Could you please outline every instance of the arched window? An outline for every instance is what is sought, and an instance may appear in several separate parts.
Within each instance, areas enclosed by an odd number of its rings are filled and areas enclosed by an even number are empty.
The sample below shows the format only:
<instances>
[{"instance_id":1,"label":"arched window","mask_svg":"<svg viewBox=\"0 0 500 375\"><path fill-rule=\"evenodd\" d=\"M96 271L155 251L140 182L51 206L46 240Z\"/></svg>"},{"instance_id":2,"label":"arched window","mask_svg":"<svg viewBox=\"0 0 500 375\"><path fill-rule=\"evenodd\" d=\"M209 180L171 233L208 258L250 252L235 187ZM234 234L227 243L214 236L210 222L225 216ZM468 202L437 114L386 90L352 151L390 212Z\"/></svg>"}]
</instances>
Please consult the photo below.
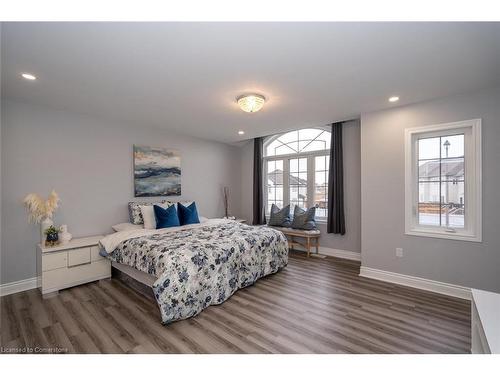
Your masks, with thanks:
<instances>
[{"instance_id":1,"label":"arched window","mask_svg":"<svg viewBox=\"0 0 500 375\"><path fill-rule=\"evenodd\" d=\"M331 132L325 128L307 128L269 137L264 141L264 162L266 215L268 216L273 203L282 208L290 203L290 211L293 216L295 205L305 209L316 205L316 219L321 221L327 219L328 179L328 174Z\"/></svg>"}]
</instances>

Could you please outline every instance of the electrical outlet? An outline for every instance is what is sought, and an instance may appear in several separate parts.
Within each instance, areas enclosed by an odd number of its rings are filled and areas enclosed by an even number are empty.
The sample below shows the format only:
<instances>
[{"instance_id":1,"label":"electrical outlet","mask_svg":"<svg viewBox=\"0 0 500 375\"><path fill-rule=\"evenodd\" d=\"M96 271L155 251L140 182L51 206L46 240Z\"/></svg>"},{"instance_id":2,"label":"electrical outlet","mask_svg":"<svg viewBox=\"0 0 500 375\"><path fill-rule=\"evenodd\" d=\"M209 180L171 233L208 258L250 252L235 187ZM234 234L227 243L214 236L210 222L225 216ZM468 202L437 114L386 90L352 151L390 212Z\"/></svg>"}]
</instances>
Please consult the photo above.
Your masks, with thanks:
<instances>
[{"instance_id":1,"label":"electrical outlet","mask_svg":"<svg viewBox=\"0 0 500 375\"><path fill-rule=\"evenodd\" d=\"M399 257L403 257L403 249L401 248L396 248L396 256Z\"/></svg>"}]
</instances>

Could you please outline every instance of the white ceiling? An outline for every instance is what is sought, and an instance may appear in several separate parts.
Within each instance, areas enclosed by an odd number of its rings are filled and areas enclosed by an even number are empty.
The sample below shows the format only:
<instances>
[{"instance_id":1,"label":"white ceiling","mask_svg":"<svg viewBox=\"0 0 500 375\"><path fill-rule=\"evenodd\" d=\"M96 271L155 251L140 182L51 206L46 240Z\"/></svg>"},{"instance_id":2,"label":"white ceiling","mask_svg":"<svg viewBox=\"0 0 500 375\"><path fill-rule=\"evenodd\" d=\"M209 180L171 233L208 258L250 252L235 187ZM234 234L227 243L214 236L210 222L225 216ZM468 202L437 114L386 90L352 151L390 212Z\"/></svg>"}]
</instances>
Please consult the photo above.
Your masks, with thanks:
<instances>
[{"instance_id":1,"label":"white ceiling","mask_svg":"<svg viewBox=\"0 0 500 375\"><path fill-rule=\"evenodd\" d=\"M200 137L229 143L253 137L311 125L323 125L334 121L357 117L362 113L488 87L500 86L500 23L189 23L3 23L2 28L2 97L106 117L142 126L146 124ZM268 99L263 111L253 114L243 113L237 106L235 97L247 91L264 94ZM18 78L21 72L32 72L39 78L33 82ZM398 95L402 99L396 104L387 103L390 95ZM239 129L246 131L244 137L237 134Z\"/></svg>"}]
</instances>

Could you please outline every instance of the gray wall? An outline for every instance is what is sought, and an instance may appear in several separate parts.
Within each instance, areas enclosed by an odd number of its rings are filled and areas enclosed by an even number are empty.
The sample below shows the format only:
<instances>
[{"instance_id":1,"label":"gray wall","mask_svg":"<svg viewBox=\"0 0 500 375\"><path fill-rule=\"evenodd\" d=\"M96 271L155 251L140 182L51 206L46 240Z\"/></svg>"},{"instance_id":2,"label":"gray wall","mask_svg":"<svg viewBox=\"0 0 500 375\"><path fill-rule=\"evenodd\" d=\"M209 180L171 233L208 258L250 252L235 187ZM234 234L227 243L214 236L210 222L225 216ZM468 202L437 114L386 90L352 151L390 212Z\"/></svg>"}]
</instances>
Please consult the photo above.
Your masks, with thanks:
<instances>
[{"instance_id":1,"label":"gray wall","mask_svg":"<svg viewBox=\"0 0 500 375\"><path fill-rule=\"evenodd\" d=\"M2 168L2 247L1 260L2 266L1 283L25 279L35 276L35 245L40 237L38 227L28 223L22 200L27 193L34 192L47 196L52 187L59 193L62 203L55 217L56 224L68 224L70 232L75 236L81 236L108 233L112 224L128 221L127 202L133 199L133 162L132 145L137 144L175 148L181 151L182 181L182 197L171 200L183 199L196 201L201 215L212 217L223 216L222 186L230 186L231 198L230 207L233 214L239 217L241 199L240 150L232 146L174 134L167 131L150 128L143 124L139 127L134 124L115 123L103 119L4 100L2 110L1 158Z\"/></svg>"},{"instance_id":2,"label":"gray wall","mask_svg":"<svg viewBox=\"0 0 500 375\"><path fill-rule=\"evenodd\" d=\"M0 94L0 285L1 283L1 276L3 267L2 262L2 238L2 198L1 200L2 194L2 150L2 134L3 122L2 107L3 99ZM2 55L2 48L0 48L0 71L1 73ZM0 42L1 44L2 28L4 24L0 23ZM0 74L0 89L2 86L2 74Z\"/></svg>"},{"instance_id":3,"label":"gray wall","mask_svg":"<svg viewBox=\"0 0 500 375\"><path fill-rule=\"evenodd\" d=\"M357 252L361 252L361 195L360 172L361 168L360 161L360 124L358 120L345 123L343 130L344 167L345 210L346 220L346 233L344 236L326 233L326 224L318 224L322 233L320 241L320 246L330 248ZM241 158L242 182L242 213L244 218L251 223L252 219L252 191L253 169L253 142L249 142L242 147Z\"/></svg>"},{"instance_id":4,"label":"gray wall","mask_svg":"<svg viewBox=\"0 0 500 375\"><path fill-rule=\"evenodd\" d=\"M370 267L465 286L500 291L500 153L500 88L469 95L463 95L362 115L361 119L362 233L362 266ZM483 178L483 243L478 243L404 235L404 128L415 127L463 120L482 118ZM404 248L404 257L398 259L395 255L395 247Z\"/></svg>"}]
</instances>

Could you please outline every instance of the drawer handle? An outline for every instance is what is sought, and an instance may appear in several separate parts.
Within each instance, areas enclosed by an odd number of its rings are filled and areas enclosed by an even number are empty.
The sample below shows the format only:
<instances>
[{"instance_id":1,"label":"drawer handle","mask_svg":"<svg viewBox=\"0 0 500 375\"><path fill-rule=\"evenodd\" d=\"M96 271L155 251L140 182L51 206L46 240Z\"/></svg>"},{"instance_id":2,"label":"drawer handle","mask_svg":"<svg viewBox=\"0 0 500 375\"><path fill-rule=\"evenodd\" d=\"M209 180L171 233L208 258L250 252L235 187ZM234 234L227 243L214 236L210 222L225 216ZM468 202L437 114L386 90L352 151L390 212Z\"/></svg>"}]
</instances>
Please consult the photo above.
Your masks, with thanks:
<instances>
[{"instance_id":1,"label":"drawer handle","mask_svg":"<svg viewBox=\"0 0 500 375\"><path fill-rule=\"evenodd\" d=\"M87 262L74 265L68 266L68 268L72 268L81 266L91 264L91 261Z\"/></svg>"}]
</instances>

